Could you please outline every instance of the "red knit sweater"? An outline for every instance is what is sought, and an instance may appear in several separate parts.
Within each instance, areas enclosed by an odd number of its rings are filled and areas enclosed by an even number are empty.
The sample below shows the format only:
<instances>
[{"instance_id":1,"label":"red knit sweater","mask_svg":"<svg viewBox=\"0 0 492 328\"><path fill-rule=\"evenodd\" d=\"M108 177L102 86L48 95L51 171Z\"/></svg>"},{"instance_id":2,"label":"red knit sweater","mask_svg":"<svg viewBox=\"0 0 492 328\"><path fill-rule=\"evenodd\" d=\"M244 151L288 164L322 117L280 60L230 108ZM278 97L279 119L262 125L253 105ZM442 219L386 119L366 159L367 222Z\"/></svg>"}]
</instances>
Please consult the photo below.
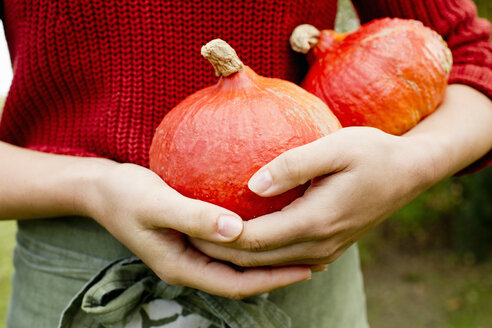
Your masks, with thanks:
<instances>
[{"instance_id":1,"label":"red knit sweater","mask_svg":"<svg viewBox=\"0 0 492 328\"><path fill-rule=\"evenodd\" d=\"M146 0L128 1L104 0L3 0L2 17L13 65L14 77L0 124L0 140L25 147L48 152L74 155L107 157L121 162L132 162L148 167L148 153L154 130L167 111L192 92L216 82L212 69L200 55L201 44L218 37L228 40L245 62L260 74L299 82L306 70L305 59L289 50L288 39L294 27L302 23L309 23L321 28L333 28L337 4L335 0L260 1L230 0L181 1ZM449 81L469 84L492 98L492 47L489 42L490 24L476 17L476 8L470 0L356 0L355 4L363 22L382 16L395 16L419 19L442 34L453 51L455 65Z\"/></svg>"}]
</instances>

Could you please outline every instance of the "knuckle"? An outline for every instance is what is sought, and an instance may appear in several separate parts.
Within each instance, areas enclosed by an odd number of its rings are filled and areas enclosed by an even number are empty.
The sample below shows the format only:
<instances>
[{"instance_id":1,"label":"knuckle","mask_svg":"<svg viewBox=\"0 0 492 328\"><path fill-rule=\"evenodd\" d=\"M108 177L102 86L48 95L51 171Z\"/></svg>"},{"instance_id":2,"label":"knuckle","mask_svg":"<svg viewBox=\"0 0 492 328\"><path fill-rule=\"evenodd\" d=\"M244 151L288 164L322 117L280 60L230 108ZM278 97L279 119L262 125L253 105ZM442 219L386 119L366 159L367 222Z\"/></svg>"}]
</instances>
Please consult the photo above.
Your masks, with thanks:
<instances>
[{"instance_id":1,"label":"knuckle","mask_svg":"<svg viewBox=\"0 0 492 328\"><path fill-rule=\"evenodd\" d=\"M241 294L243 293L234 293L227 296L227 297L231 299L237 300L241 300L247 297L248 296Z\"/></svg>"},{"instance_id":2,"label":"knuckle","mask_svg":"<svg viewBox=\"0 0 492 328\"><path fill-rule=\"evenodd\" d=\"M236 284L227 297L236 300L241 300L249 296L248 293L247 293L242 289L241 284Z\"/></svg>"},{"instance_id":3,"label":"knuckle","mask_svg":"<svg viewBox=\"0 0 492 328\"><path fill-rule=\"evenodd\" d=\"M258 262L256 258L255 260L255 257L244 253L241 253L236 256L235 257L232 263L238 266L243 267L253 267L258 266Z\"/></svg>"},{"instance_id":4,"label":"knuckle","mask_svg":"<svg viewBox=\"0 0 492 328\"><path fill-rule=\"evenodd\" d=\"M195 215L191 215L184 218L180 224L182 227L182 232L190 236L191 237L198 237L198 236L194 228L195 225L194 222L196 216Z\"/></svg>"},{"instance_id":5,"label":"knuckle","mask_svg":"<svg viewBox=\"0 0 492 328\"><path fill-rule=\"evenodd\" d=\"M180 276L177 274L167 271L169 272L164 273L159 275L159 279L160 278L166 283L173 286L182 286L184 285L182 280Z\"/></svg>"},{"instance_id":6,"label":"knuckle","mask_svg":"<svg viewBox=\"0 0 492 328\"><path fill-rule=\"evenodd\" d=\"M300 164L300 159L296 152L291 151L287 151L279 156L280 162L280 168L284 173L285 177L290 180L296 182L302 182L302 174Z\"/></svg>"},{"instance_id":7,"label":"knuckle","mask_svg":"<svg viewBox=\"0 0 492 328\"><path fill-rule=\"evenodd\" d=\"M326 258L326 263L328 264L333 262L339 258L344 251L344 248L340 248L342 249L337 249L331 252Z\"/></svg>"},{"instance_id":8,"label":"knuckle","mask_svg":"<svg viewBox=\"0 0 492 328\"><path fill-rule=\"evenodd\" d=\"M334 245L325 245L318 250L314 252L315 256L314 257L320 260L328 259L332 259L331 258L335 252L336 249L332 246Z\"/></svg>"},{"instance_id":9,"label":"knuckle","mask_svg":"<svg viewBox=\"0 0 492 328\"><path fill-rule=\"evenodd\" d=\"M183 271L180 264L179 259L174 256L167 255L163 256L162 260L158 264L151 267L153 271L161 280L170 285L177 286L184 286L184 281L181 273Z\"/></svg>"},{"instance_id":10,"label":"knuckle","mask_svg":"<svg viewBox=\"0 0 492 328\"><path fill-rule=\"evenodd\" d=\"M243 241L242 245L245 249L249 251L256 252L261 251L266 249L266 243L264 240L257 238L251 238Z\"/></svg>"},{"instance_id":11,"label":"knuckle","mask_svg":"<svg viewBox=\"0 0 492 328\"><path fill-rule=\"evenodd\" d=\"M162 280L169 285L176 286L180 286L182 285L178 279L174 277L166 277L163 279Z\"/></svg>"},{"instance_id":12,"label":"knuckle","mask_svg":"<svg viewBox=\"0 0 492 328\"><path fill-rule=\"evenodd\" d=\"M335 253L333 254L329 255L331 256L326 257L324 263L329 264L330 264L336 260L339 256L339 254Z\"/></svg>"},{"instance_id":13,"label":"knuckle","mask_svg":"<svg viewBox=\"0 0 492 328\"><path fill-rule=\"evenodd\" d=\"M194 237L200 237L204 233L208 232L208 231L213 229L213 227L209 229L208 228L209 223L211 222L210 218L211 216L209 212L200 204L198 204L198 201L194 200L194 204L192 205L193 209L188 213L190 214L185 216L183 222L181 223L189 236ZM216 224L214 220L214 225Z\"/></svg>"}]
</instances>

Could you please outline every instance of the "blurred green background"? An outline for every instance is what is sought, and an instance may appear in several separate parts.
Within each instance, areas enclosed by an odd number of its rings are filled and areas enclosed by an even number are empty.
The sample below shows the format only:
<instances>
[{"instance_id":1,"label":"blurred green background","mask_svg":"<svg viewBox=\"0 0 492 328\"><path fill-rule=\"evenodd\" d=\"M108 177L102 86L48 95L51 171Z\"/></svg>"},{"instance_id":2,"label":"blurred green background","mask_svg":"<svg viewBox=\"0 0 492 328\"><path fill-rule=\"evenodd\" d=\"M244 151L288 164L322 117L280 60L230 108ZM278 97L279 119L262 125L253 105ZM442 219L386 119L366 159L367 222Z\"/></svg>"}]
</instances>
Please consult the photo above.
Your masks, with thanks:
<instances>
[{"instance_id":1,"label":"blurred green background","mask_svg":"<svg viewBox=\"0 0 492 328\"><path fill-rule=\"evenodd\" d=\"M374 328L415 327L452 328L492 327L492 312L490 308L492 300L492 169L490 168L475 174L447 179L430 189L365 236L359 244L366 287L369 322ZM15 222L0 222L0 328L4 328L5 315L10 289L10 278L12 271L11 256L14 245ZM340 0L340 14L337 18L337 28L341 30L351 30L357 27L357 20L352 10L349 0ZM492 0L475 0L480 16L492 19ZM3 102L0 98L0 109Z\"/></svg>"}]
</instances>

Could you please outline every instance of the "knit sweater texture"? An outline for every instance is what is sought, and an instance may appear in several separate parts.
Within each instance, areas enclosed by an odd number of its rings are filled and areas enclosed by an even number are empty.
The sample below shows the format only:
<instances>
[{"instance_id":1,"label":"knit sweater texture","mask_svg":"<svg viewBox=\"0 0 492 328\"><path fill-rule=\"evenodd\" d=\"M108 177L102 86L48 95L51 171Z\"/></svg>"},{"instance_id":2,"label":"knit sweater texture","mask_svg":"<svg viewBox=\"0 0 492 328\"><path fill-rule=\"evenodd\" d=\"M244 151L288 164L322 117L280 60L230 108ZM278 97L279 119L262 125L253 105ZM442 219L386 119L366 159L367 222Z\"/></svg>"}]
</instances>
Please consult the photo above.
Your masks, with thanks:
<instances>
[{"instance_id":1,"label":"knit sweater texture","mask_svg":"<svg viewBox=\"0 0 492 328\"><path fill-rule=\"evenodd\" d=\"M245 63L262 75L300 82L307 69L305 58L290 50L288 41L290 33L298 24L309 23L321 29L334 27L337 0L233 1L168 1L146 0L129 1L101 0L3 0L0 11L12 60L14 76L0 123L0 140L31 149L47 152L81 156L105 157L120 162L129 162L148 167L148 152L155 129L166 113L192 92L216 82L212 67L200 56L200 47L209 40L220 37L231 44ZM471 0L355 0L354 4L363 23L384 16L418 19L442 35L453 52L454 63L449 82L468 84L492 98L492 46L489 42L491 29L488 21L476 17L476 7ZM476 165L483 165L491 160L488 156Z\"/></svg>"}]
</instances>

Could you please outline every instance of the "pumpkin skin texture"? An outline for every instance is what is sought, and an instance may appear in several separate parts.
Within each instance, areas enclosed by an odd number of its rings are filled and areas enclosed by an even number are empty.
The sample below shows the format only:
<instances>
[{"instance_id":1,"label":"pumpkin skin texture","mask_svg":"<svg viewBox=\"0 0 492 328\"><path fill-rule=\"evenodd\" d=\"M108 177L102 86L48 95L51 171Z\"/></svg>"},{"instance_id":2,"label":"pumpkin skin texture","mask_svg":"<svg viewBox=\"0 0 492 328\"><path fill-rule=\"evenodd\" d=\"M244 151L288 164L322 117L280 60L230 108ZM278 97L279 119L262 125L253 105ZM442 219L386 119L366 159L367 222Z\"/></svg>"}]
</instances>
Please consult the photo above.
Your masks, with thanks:
<instances>
[{"instance_id":1,"label":"pumpkin skin texture","mask_svg":"<svg viewBox=\"0 0 492 328\"><path fill-rule=\"evenodd\" d=\"M341 34L328 30L321 31L317 45L308 54L311 66L302 84L305 89L321 98L333 111L343 126L369 126L378 128L390 134L401 135L413 127L423 118L432 113L443 100L452 63L452 55L442 37L418 21L386 18L372 21L350 34Z\"/></svg>"},{"instance_id":2,"label":"pumpkin skin texture","mask_svg":"<svg viewBox=\"0 0 492 328\"><path fill-rule=\"evenodd\" d=\"M292 83L283 80L261 77L245 65L242 70L226 77L222 76L216 85L200 90L186 98L166 115L157 129L150 150L150 168L160 176L170 186L185 196L209 202L231 210L247 220L281 209L303 194L308 185L300 186L278 196L265 198L258 196L249 190L247 184L252 175L259 169L280 154L290 149L311 142L340 128L340 123L326 105L318 98Z\"/></svg>"}]
</instances>

